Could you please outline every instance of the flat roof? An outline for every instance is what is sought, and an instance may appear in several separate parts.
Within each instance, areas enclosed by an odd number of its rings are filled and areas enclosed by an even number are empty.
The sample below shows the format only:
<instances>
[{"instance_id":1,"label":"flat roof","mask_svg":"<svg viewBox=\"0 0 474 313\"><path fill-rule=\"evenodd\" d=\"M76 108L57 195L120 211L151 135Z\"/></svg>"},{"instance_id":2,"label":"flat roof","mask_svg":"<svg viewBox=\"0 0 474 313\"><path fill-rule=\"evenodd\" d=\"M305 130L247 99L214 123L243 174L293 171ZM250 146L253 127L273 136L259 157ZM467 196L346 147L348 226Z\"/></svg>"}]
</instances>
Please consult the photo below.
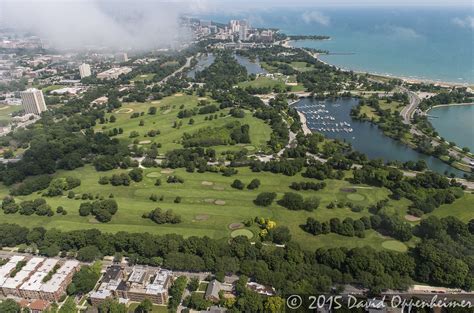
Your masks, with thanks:
<instances>
[{"instance_id":1,"label":"flat roof","mask_svg":"<svg viewBox=\"0 0 474 313\"><path fill-rule=\"evenodd\" d=\"M46 259L43 263L37 270L37 272L44 272L49 273L54 267L58 262L60 260L56 259Z\"/></svg>"},{"instance_id":2,"label":"flat roof","mask_svg":"<svg viewBox=\"0 0 474 313\"><path fill-rule=\"evenodd\" d=\"M59 288L63 281L66 279L67 275L63 274L54 274L50 280L41 286L40 290L46 292L56 292Z\"/></svg>"},{"instance_id":3,"label":"flat roof","mask_svg":"<svg viewBox=\"0 0 474 313\"><path fill-rule=\"evenodd\" d=\"M132 272L132 273L128 279L128 282L137 283L142 283L145 275L146 274L146 270L143 268L134 268Z\"/></svg>"},{"instance_id":4,"label":"flat roof","mask_svg":"<svg viewBox=\"0 0 474 313\"><path fill-rule=\"evenodd\" d=\"M0 268L0 278L6 277L8 278L9 273L15 268L16 264L17 263L15 263L10 262L5 264L1 267Z\"/></svg>"},{"instance_id":5,"label":"flat roof","mask_svg":"<svg viewBox=\"0 0 474 313\"><path fill-rule=\"evenodd\" d=\"M57 274L62 274L66 275L70 273L80 264L79 261L73 260L68 260L58 269Z\"/></svg>"},{"instance_id":6,"label":"flat roof","mask_svg":"<svg viewBox=\"0 0 474 313\"><path fill-rule=\"evenodd\" d=\"M43 284L43 279L49 274L46 272L35 272L20 288L21 290L32 291L39 291L41 287Z\"/></svg>"},{"instance_id":7,"label":"flat roof","mask_svg":"<svg viewBox=\"0 0 474 313\"><path fill-rule=\"evenodd\" d=\"M31 271L27 271L21 270L13 278L9 278L3 283L2 287L5 288L9 288L14 289L21 285L30 275L31 273Z\"/></svg>"},{"instance_id":8,"label":"flat roof","mask_svg":"<svg viewBox=\"0 0 474 313\"><path fill-rule=\"evenodd\" d=\"M165 284L171 275L171 271L165 270L161 270L156 273L156 276L153 282L153 283L147 285L146 288L146 293L149 294L153 294L162 293L165 289L166 291Z\"/></svg>"},{"instance_id":9,"label":"flat roof","mask_svg":"<svg viewBox=\"0 0 474 313\"><path fill-rule=\"evenodd\" d=\"M27 271L32 271L38 267L45 259L46 258L38 257L33 257L28 261L22 269L22 270Z\"/></svg>"},{"instance_id":10,"label":"flat roof","mask_svg":"<svg viewBox=\"0 0 474 313\"><path fill-rule=\"evenodd\" d=\"M90 295L91 298L100 299L106 299L108 297L112 295L110 291L105 289L100 290L96 291Z\"/></svg>"}]
</instances>

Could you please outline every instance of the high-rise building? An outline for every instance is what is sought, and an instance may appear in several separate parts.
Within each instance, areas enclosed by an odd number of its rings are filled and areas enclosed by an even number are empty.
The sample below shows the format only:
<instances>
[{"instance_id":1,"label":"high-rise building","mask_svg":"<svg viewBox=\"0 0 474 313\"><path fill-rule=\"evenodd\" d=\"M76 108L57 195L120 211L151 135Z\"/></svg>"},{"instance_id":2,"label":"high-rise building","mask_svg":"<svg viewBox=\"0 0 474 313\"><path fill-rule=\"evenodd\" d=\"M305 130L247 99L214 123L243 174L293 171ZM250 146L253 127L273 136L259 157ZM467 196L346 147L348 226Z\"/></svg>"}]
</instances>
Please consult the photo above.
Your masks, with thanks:
<instances>
[{"instance_id":1,"label":"high-rise building","mask_svg":"<svg viewBox=\"0 0 474 313\"><path fill-rule=\"evenodd\" d=\"M128 61L128 57L127 53L117 53L115 56L115 61L119 63L127 62Z\"/></svg>"},{"instance_id":2,"label":"high-rise building","mask_svg":"<svg viewBox=\"0 0 474 313\"><path fill-rule=\"evenodd\" d=\"M21 92L22 104L26 114L36 114L38 115L47 110L47 109L42 91L35 88L30 88L25 91Z\"/></svg>"},{"instance_id":3,"label":"high-rise building","mask_svg":"<svg viewBox=\"0 0 474 313\"><path fill-rule=\"evenodd\" d=\"M81 79L87 77L91 76L91 69L89 64L84 63L79 66L79 70Z\"/></svg>"}]
</instances>

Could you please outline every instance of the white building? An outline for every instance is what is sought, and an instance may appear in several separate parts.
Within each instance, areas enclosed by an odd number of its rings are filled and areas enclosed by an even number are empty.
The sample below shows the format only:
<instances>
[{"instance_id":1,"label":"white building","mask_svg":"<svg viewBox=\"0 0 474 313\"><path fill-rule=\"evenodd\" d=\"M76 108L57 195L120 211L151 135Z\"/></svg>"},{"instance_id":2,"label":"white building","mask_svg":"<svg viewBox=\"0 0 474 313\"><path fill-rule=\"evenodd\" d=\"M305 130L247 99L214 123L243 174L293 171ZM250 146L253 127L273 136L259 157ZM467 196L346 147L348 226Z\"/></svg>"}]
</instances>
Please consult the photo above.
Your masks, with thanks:
<instances>
[{"instance_id":1,"label":"white building","mask_svg":"<svg viewBox=\"0 0 474 313\"><path fill-rule=\"evenodd\" d=\"M26 114L30 113L39 115L40 114L45 111L47 111L47 109L42 91L35 88L30 88L25 91L21 92L21 94L22 104Z\"/></svg>"},{"instance_id":2,"label":"white building","mask_svg":"<svg viewBox=\"0 0 474 313\"><path fill-rule=\"evenodd\" d=\"M118 68L112 68L103 72L97 74L97 78L100 79L117 79L120 75L125 74L126 74L132 71L133 70L129 67L120 67Z\"/></svg>"},{"instance_id":3,"label":"white building","mask_svg":"<svg viewBox=\"0 0 474 313\"><path fill-rule=\"evenodd\" d=\"M115 61L119 63L127 62L128 61L128 57L127 53L117 53L115 56Z\"/></svg>"},{"instance_id":4,"label":"white building","mask_svg":"<svg viewBox=\"0 0 474 313\"><path fill-rule=\"evenodd\" d=\"M91 76L91 69L89 64L84 63L79 66L79 70L81 79L87 77Z\"/></svg>"}]
</instances>

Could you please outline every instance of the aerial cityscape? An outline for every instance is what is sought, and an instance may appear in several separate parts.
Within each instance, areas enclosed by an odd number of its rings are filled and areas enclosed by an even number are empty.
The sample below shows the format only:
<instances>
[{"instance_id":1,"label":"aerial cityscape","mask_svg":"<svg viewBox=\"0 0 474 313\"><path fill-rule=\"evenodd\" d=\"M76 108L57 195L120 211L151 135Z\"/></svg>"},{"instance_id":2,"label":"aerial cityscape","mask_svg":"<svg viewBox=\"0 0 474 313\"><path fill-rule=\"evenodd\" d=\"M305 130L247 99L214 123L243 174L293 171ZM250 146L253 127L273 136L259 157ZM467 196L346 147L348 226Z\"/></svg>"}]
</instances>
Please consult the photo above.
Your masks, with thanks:
<instances>
[{"instance_id":1,"label":"aerial cityscape","mask_svg":"<svg viewBox=\"0 0 474 313\"><path fill-rule=\"evenodd\" d=\"M262 1L34 0L0 0L0 313L313 312L474 312L474 4L464 0L363 1L329 0Z\"/></svg>"}]
</instances>

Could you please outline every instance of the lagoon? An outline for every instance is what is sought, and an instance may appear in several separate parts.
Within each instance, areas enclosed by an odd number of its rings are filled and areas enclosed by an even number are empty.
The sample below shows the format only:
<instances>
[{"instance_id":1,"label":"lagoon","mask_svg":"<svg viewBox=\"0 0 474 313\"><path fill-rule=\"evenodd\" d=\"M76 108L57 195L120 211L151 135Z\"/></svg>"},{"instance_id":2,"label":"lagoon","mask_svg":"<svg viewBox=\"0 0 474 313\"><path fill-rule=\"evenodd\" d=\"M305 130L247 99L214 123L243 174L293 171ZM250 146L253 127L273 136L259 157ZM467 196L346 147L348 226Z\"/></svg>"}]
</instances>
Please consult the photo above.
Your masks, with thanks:
<instances>
[{"instance_id":1,"label":"lagoon","mask_svg":"<svg viewBox=\"0 0 474 313\"><path fill-rule=\"evenodd\" d=\"M436 158L420 153L389 137L385 136L381 130L375 125L362 121L358 121L351 118L350 113L351 108L358 104L358 99L352 98L345 98L322 100L317 100L310 98L304 98L295 104L295 107L306 116L308 126L313 132L318 131L322 133L329 138L343 140L351 144L354 149L365 154L371 159L381 158L386 161L400 161L400 162L424 160L427 164L428 168L441 174L447 173L454 173L457 177L462 177L464 172L456 169ZM343 129L352 129L352 132L347 131ZM334 119L327 118L328 115Z\"/></svg>"},{"instance_id":2,"label":"lagoon","mask_svg":"<svg viewBox=\"0 0 474 313\"><path fill-rule=\"evenodd\" d=\"M474 105L452 105L435 107L428 111L430 118L430 122L439 134L442 137L447 141L456 143L460 147L468 147L470 151L474 151Z\"/></svg>"}]
</instances>

